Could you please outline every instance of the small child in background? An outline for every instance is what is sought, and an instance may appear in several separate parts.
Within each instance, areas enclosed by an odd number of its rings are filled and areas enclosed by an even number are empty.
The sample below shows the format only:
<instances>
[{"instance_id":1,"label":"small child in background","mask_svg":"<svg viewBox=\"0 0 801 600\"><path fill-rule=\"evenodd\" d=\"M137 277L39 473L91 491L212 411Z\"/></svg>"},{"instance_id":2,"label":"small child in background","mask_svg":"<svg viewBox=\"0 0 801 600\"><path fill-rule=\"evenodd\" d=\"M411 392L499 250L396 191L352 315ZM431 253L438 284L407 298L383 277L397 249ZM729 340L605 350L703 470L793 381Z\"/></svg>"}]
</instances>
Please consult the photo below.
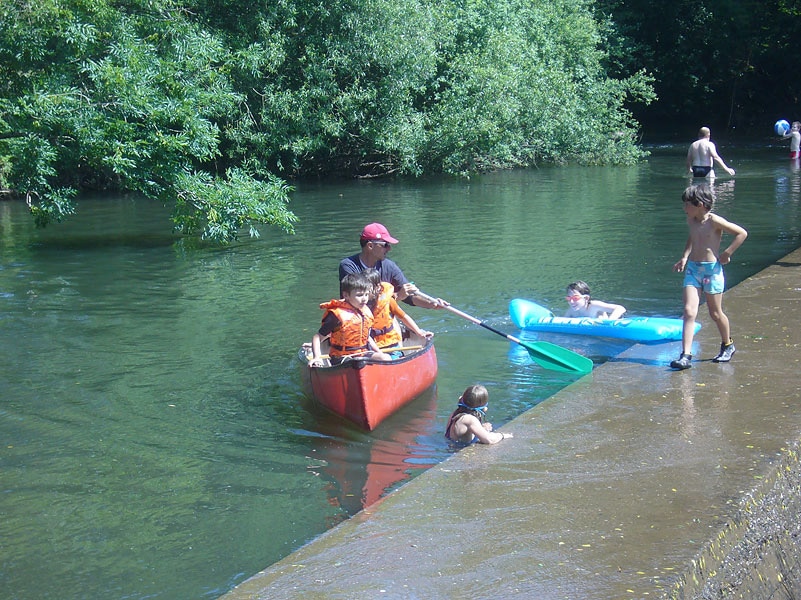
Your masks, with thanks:
<instances>
[{"instance_id":1,"label":"small child in background","mask_svg":"<svg viewBox=\"0 0 801 600\"><path fill-rule=\"evenodd\" d=\"M567 286L567 294L566 299L570 307L563 316L572 318L579 317L587 317L607 319L619 319L626 311L624 306L617 304L613 304L597 300L591 298L589 285L582 281L577 281Z\"/></svg>"},{"instance_id":2,"label":"small child in background","mask_svg":"<svg viewBox=\"0 0 801 600\"><path fill-rule=\"evenodd\" d=\"M341 281L342 299L334 299L319 306L325 311L320 329L312 337L312 348L313 356L309 366L319 367L324 365L321 355L321 341L330 334L330 361L333 366L339 364L347 357L357 355L374 360L392 360L388 354L381 352L374 340L369 336L373 322L373 316L368 306L372 285L363 274L347 274Z\"/></svg>"},{"instance_id":3,"label":"small child in background","mask_svg":"<svg viewBox=\"0 0 801 600\"><path fill-rule=\"evenodd\" d=\"M465 444L469 444L475 441L484 444L494 444L504 439L513 437L512 433L494 432L492 424L484 421L486 412L488 408L488 391L483 385L470 385L464 392L460 398L456 410L451 414L445 433L445 437L454 442Z\"/></svg>"},{"instance_id":4,"label":"small child in background","mask_svg":"<svg viewBox=\"0 0 801 600\"><path fill-rule=\"evenodd\" d=\"M370 267L362 273L372 286L371 296L368 304L373 314L372 336L379 348L385 351L391 352L393 348L400 346L402 342L402 333L395 319L400 319L407 328L423 339L429 339L434 336L432 332L421 329L411 317L401 309L396 300L393 284L381 281L380 272Z\"/></svg>"},{"instance_id":5,"label":"small child in background","mask_svg":"<svg viewBox=\"0 0 801 600\"><path fill-rule=\"evenodd\" d=\"M799 159L801 156L801 122L795 120L792 125L790 130L781 137L787 138L791 138L790 145L790 160Z\"/></svg>"}]
</instances>

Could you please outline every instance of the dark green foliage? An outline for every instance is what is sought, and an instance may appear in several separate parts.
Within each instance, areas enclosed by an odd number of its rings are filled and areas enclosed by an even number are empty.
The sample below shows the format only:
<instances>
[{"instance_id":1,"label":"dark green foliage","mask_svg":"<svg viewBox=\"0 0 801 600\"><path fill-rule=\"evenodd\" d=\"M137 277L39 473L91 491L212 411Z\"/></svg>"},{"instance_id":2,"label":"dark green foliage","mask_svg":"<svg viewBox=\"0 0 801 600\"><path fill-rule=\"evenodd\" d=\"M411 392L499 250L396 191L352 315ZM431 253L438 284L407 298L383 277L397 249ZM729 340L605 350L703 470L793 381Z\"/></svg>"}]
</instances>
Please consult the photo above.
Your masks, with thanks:
<instances>
[{"instance_id":1,"label":"dark green foliage","mask_svg":"<svg viewBox=\"0 0 801 600\"><path fill-rule=\"evenodd\" d=\"M369 177L393 174L462 173L551 162L628 163L641 158L629 105L652 100L650 78L637 69L616 80L606 76L604 42L587 0L341 0L279 0L261 3L238 0L6 0L0 8L0 173L4 184L28 196L38 223L45 224L71 214L73 196L83 189L133 190L175 206L174 219L177 230L223 243L264 222L291 232L294 215L287 209L290 189L280 177L339 175Z\"/></svg>"},{"instance_id":2,"label":"dark green foliage","mask_svg":"<svg viewBox=\"0 0 801 600\"><path fill-rule=\"evenodd\" d=\"M583 2L555 0L548 2L530 2L510 0L498 11L498 6L480 2L468 3L466 10L458 3L451 4L445 14L453 29L449 59L441 80L444 85L433 111L432 151L446 172L480 170L497 167L528 166L538 162L629 163L642 156L633 143L636 125L625 107L628 100L648 102L652 98L648 78L641 73L625 80L609 80L601 66L603 56L597 27Z\"/></svg>"},{"instance_id":3,"label":"dark green foliage","mask_svg":"<svg viewBox=\"0 0 801 600\"><path fill-rule=\"evenodd\" d=\"M642 155L634 143L636 125L626 107L628 102L649 102L652 96L648 77L641 73L622 80L610 80L603 71L601 40L588 6L583 3L505 0L422 4L414 0L376 0L346 3L281 2L264 11L262 28L284 60L252 87L258 93L251 96L256 128L240 132L234 150L276 159L270 167L301 176L334 174L352 176L448 172L458 173L536 164L541 161L578 161L586 163L629 163ZM230 18L225 22L238 33L248 28L244 23L230 24Z\"/></svg>"},{"instance_id":4,"label":"dark green foliage","mask_svg":"<svg viewBox=\"0 0 801 600\"><path fill-rule=\"evenodd\" d=\"M250 226L250 234L258 237L258 231L253 227L253 223L267 223L280 224L285 231L292 231L291 224L297 219L286 207L286 198L290 188L275 176L268 177L266 181L257 180L239 169L231 169L224 179L215 179L204 173L191 174L185 173L178 176L179 191L175 217L187 234L201 228L198 219L201 214L205 220L204 237L214 240L233 239L240 228Z\"/></svg>"},{"instance_id":5,"label":"dark green foliage","mask_svg":"<svg viewBox=\"0 0 801 600\"><path fill-rule=\"evenodd\" d=\"M652 0L597 0L596 9L599 19L611 18L608 34L610 54L610 75L618 77L643 69L653 74L659 102L638 111L640 117L650 122L689 120L692 131L702 124L719 127L763 130L779 117L793 119L799 100L797 77L801 65L797 48L801 33L801 2L794 0L681 0L674 2L659 2Z\"/></svg>"},{"instance_id":6,"label":"dark green foliage","mask_svg":"<svg viewBox=\"0 0 801 600\"><path fill-rule=\"evenodd\" d=\"M169 2L156 2L123 4L119 11L101 0L30 5L19 0L5 4L0 15L0 35L5 42L0 57L6 79L3 154L10 157L9 187L29 195L38 224L60 220L73 211L71 199L82 188L132 190L180 207L175 213L176 227L185 233L203 232L204 236L220 243L234 238L239 228L260 223L275 224L291 232L293 217L286 209L289 188L274 178L259 180L238 177L228 180L215 161L220 157L220 130L240 121L245 97L234 89L228 73L239 57L232 54L218 37L198 27ZM217 203L206 200L185 204L177 204L185 195L184 185L196 178L205 182L216 181L234 197L259 190L247 204L231 200L232 210L210 211Z\"/></svg>"}]
</instances>

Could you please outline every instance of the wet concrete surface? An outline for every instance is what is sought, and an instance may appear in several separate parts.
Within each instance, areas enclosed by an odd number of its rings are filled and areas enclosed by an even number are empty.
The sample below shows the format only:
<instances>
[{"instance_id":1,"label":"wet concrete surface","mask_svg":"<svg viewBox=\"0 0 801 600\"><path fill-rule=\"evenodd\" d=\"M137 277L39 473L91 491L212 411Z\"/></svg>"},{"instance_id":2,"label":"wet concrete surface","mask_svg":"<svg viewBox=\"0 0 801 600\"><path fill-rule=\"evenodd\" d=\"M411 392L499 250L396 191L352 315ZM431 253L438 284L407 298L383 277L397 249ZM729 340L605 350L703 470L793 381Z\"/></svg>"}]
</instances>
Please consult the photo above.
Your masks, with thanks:
<instances>
[{"instance_id":1,"label":"wet concrete surface","mask_svg":"<svg viewBox=\"0 0 801 600\"><path fill-rule=\"evenodd\" d=\"M679 352L679 343L634 346L502 428L516 436L493 446L471 446L438 465L376 504L238 586L224 600L297 598L354 599L526 598L547 599L690 598L800 598L801 468L795 443L801 435L801 329L801 249L725 293L724 308L731 320L737 352L731 364L713 364L721 339L702 306L693 369L678 373L666 366Z\"/></svg>"}]
</instances>

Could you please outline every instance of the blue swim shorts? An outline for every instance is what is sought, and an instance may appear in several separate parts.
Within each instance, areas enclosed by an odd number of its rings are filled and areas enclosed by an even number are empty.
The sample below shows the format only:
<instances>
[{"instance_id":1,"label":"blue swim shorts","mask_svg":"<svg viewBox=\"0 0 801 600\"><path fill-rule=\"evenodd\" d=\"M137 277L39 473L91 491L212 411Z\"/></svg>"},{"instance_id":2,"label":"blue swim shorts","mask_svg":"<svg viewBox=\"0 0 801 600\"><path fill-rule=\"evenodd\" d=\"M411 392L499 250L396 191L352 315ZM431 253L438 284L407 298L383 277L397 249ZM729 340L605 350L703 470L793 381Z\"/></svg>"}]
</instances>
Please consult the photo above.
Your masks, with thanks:
<instances>
[{"instance_id":1,"label":"blue swim shorts","mask_svg":"<svg viewBox=\"0 0 801 600\"><path fill-rule=\"evenodd\" d=\"M712 294L719 294L723 293L725 286L725 279L722 265L718 261L710 262L706 262L688 261L685 268L684 287L690 286L702 289L705 293Z\"/></svg>"}]
</instances>

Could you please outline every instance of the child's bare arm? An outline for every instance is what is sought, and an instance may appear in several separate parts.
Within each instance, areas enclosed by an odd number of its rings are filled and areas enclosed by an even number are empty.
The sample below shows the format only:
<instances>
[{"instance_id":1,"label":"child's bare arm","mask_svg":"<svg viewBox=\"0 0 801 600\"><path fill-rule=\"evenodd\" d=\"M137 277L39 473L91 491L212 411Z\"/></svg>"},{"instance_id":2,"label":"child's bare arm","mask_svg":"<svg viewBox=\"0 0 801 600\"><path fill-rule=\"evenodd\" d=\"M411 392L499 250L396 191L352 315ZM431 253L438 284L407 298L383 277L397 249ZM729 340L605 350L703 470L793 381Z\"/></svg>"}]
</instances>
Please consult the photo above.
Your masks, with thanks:
<instances>
[{"instance_id":1,"label":"child's bare arm","mask_svg":"<svg viewBox=\"0 0 801 600\"><path fill-rule=\"evenodd\" d=\"M673 266L673 270L677 272L683 272L692 249L692 237L688 236L684 251L680 260L676 262Z\"/></svg>"},{"instance_id":2,"label":"child's bare arm","mask_svg":"<svg viewBox=\"0 0 801 600\"><path fill-rule=\"evenodd\" d=\"M626 308L621 305L596 300L592 300L592 306L598 308L607 315L606 319L618 319L626 312Z\"/></svg>"},{"instance_id":3,"label":"child's bare arm","mask_svg":"<svg viewBox=\"0 0 801 600\"><path fill-rule=\"evenodd\" d=\"M610 314L609 312L609 319L618 319L622 317L626 312L626 308L621 305L614 305L613 304L614 308Z\"/></svg>"},{"instance_id":4,"label":"child's bare arm","mask_svg":"<svg viewBox=\"0 0 801 600\"><path fill-rule=\"evenodd\" d=\"M718 259L719 263L724 265L729 263L734 252L740 247L747 237L747 231L742 227L719 216L715 215L715 222L719 229L733 237L733 239L727 248L719 254Z\"/></svg>"},{"instance_id":5,"label":"child's bare arm","mask_svg":"<svg viewBox=\"0 0 801 600\"><path fill-rule=\"evenodd\" d=\"M492 426L488 423L482 424L475 418L469 425L470 432L478 439L480 443L487 444L494 444L499 442L504 439L513 437L512 433L505 433L492 431Z\"/></svg>"},{"instance_id":6,"label":"child's bare arm","mask_svg":"<svg viewBox=\"0 0 801 600\"><path fill-rule=\"evenodd\" d=\"M417 325L413 318L400 308L395 299L393 298L390 303L390 310L393 316L397 317L412 331L417 335L424 338L429 338L433 337L433 333L422 329Z\"/></svg>"},{"instance_id":7,"label":"child's bare arm","mask_svg":"<svg viewBox=\"0 0 801 600\"><path fill-rule=\"evenodd\" d=\"M413 318L408 315L409 314L404 313L404 315L401 319L407 327L417 335L423 338L432 338L434 334L429 331L421 329L416 323Z\"/></svg>"},{"instance_id":8,"label":"child's bare arm","mask_svg":"<svg viewBox=\"0 0 801 600\"><path fill-rule=\"evenodd\" d=\"M322 366L321 351L321 340L322 336L318 333L314 333L312 340L312 348L313 356L310 362L310 366Z\"/></svg>"}]
</instances>

